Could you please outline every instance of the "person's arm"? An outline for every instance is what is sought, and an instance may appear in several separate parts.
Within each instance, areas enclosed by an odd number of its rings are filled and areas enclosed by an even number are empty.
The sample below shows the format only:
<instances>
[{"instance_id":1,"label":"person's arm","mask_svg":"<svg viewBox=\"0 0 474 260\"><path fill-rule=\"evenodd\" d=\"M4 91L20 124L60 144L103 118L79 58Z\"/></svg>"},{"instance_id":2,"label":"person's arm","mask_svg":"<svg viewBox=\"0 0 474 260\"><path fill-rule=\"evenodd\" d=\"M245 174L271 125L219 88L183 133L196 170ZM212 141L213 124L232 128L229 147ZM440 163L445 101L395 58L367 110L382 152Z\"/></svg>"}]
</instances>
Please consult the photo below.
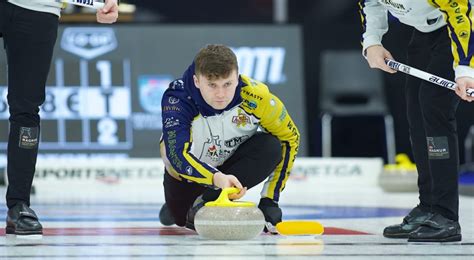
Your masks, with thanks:
<instances>
[{"instance_id":1,"label":"person's arm","mask_svg":"<svg viewBox=\"0 0 474 260\"><path fill-rule=\"evenodd\" d=\"M298 151L300 136L299 131L282 102L275 96L269 92L267 86L261 83L257 86L252 86L252 91L257 91L253 94L262 98L262 101L254 100L259 103L254 110L249 110L258 118L260 118L260 126L267 132L275 136L280 140L282 147L282 159L268 179L265 184L261 195L278 202L280 193L284 188L291 171L296 156Z\"/></svg>"},{"instance_id":2,"label":"person's arm","mask_svg":"<svg viewBox=\"0 0 474 260\"><path fill-rule=\"evenodd\" d=\"M97 10L96 16L97 18L97 22L110 24L116 22L116 21L118 17L118 0L105 0L105 4L103 8Z\"/></svg>"},{"instance_id":3,"label":"person's arm","mask_svg":"<svg viewBox=\"0 0 474 260\"><path fill-rule=\"evenodd\" d=\"M192 141L191 125L193 119L197 114L186 100L180 100L179 97L175 96L168 89L163 96L162 103L162 114L163 132L162 141L164 144L167 159L171 168L169 170L183 178L204 185L213 185L213 174L219 171L215 168L202 162L190 152Z\"/></svg>"},{"instance_id":4,"label":"person's arm","mask_svg":"<svg viewBox=\"0 0 474 260\"><path fill-rule=\"evenodd\" d=\"M359 0L358 6L359 8L359 13L362 25L363 33L362 38L363 53L365 57L365 52L368 47L375 45L382 45L382 38L384 34L388 31L388 23L387 10L376 0Z\"/></svg>"},{"instance_id":5,"label":"person's arm","mask_svg":"<svg viewBox=\"0 0 474 260\"><path fill-rule=\"evenodd\" d=\"M359 5L359 12L363 30L362 39L362 52L368 63L371 68L377 68L390 73L395 73L395 71L385 64L385 58L392 59L393 58L389 51L384 48L382 44L382 37L388 30L388 25L387 10L376 0L359 0L358 7Z\"/></svg>"},{"instance_id":6,"label":"person's arm","mask_svg":"<svg viewBox=\"0 0 474 260\"><path fill-rule=\"evenodd\" d=\"M456 92L461 98L469 102L474 101L474 97L468 97L466 93L466 88L474 88L474 63L472 50L474 46L473 40L471 40L473 27L472 22L472 6L470 1L449 0L428 0L429 3L438 8L444 15L445 20L448 25L448 29L452 43L451 48L454 60L455 76L456 82L458 85Z\"/></svg>"}]
</instances>

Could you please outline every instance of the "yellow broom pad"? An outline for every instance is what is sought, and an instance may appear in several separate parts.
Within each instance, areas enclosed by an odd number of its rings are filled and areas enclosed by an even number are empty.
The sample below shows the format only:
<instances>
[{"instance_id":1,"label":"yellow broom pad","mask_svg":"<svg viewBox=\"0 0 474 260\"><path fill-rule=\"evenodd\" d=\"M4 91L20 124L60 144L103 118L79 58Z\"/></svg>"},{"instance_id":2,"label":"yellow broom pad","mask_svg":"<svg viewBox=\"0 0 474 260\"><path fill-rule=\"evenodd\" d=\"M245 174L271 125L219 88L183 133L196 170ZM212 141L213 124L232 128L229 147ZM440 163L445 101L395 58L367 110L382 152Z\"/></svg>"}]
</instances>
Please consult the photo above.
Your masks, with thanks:
<instances>
[{"instance_id":1,"label":"yellow broom pad","mask_svg":"<svg viewBox=\"0 0 474 260\"><path fill-rule=\"evenodd\" d=\"M276 225L276 229L280 235L320 235L324 233L324 226L320 223L316 221L284 221L279 223Z\"/></svg>"}]
</instances>

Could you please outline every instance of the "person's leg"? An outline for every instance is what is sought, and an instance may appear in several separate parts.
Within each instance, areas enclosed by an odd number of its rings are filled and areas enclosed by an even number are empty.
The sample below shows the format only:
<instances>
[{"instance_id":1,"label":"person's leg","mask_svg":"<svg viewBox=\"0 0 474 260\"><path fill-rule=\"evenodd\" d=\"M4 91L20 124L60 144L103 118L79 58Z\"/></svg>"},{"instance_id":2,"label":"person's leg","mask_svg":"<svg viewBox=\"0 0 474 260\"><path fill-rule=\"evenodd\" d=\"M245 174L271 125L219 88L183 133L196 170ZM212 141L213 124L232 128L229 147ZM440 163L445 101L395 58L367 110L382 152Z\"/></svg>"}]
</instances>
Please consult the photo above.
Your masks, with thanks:
<instances>
[{"instance_id":1,"label":"person's leg","mask_svg":"<svg viewBox=\"0 0 474 260\"><path fill-rule=\"evenodd\" d=\"M427 82L422 84L419 98L423 116L423 121L426 135L425 140L421 140L427 147L425 152L430 171L430 184L431 188L429 192L433 216L418 229L411 234L408 241L457 241L461 240L460 228L458 222L458 207L459 203L458 184L459 153L456 123L456 109L461 99L452 91ZM431 51L431 56L427 71L444 78L454 79L454 73L452 67L453 60L450 47L451 43L446 30L438 30L432 42L436 42Z\"/></svg>"},{"instance_id":2,"label":"person's leg","mask_svg":"<svg viewBox=\"0 0 474 260\"><path fill-rule=\"evenodd\" d=\"M165 225L170 225L175 224L179 226L185 226L187 217L188 210L190 209L197 197L201 195L206 187L200 185L196 183L187 182L186 180L178 180L173 177L165 171L163 185L164 185L165 199L165 204L162 208L160 212L160 221ZM170 219L169 221L165 221L165 218Z\"/></svg>"},{"instance_id":3,"label":"person's leg","mask_svg":"<svg viewBox=\"0 0 474 260\"><path fill-rule=\"evenodd\" d=\"M243 186L250 189L265 180L273 172L277 165L281 161L282 155L282 147L280 141L275 137L266 133L261 132L256 134L240 145L233 155L222 165L218 169L225 174L231 174L237 177ZM277 203L267 198L262 198L258 206L262 211L265 217L266 221L274 225L282 220L282 213ZM196 201L194 207L189 211L188 218L187 227L193 228L194 216L202 205L206 202L216 200L222 189L215 189L207 188L202 197L202 202Z\"/></svg>"},{"instance_id":4,"label":"person's leg","mask_svg":"<svg viewBox=\"0 0 474 260\"><path fill-rule=\"evenodd\" d=\"M53 50L57 35L58 17L51 14L32 11L15 6L7 3L8 22L4 24L3 36L5 41L8 69L8 100L10 115L10 129L7 153L7 160L8 186L6 198L9 211L7 225L8 231L25 234L30 230L37 234L41 227L34 212L29 208L30 202L30 194L38 150L39 132L39 106L43 103L45 96L45 86L53 53ZM31 214L22 215L26 208Z\"/></svg>"},{"instance_id":5,"label":"person's leg","mask_svg":"<svg viewBox=\"0 0 474 260\"><path fill-rule=\"evenodd\" d=\"M419 97L422 80L411 76L407 76L405 84L405 96L407 112L407 117L409 125L409 132L412 150L415 162L417 166L418 176L419 198L420 202L403 220L402 224L393 225L386 227L383 232L384 236L390 238L408 238L409 234L421 225L426 219L430 217L431 199L431 184L430 171L427 154L426 137ZM414 30L407 51L407 64L417 68L424 69L428 66L430 54L431 37L427 34Z\"/></svg>"},{"instance_id":6,"label":"person's leg","mask_svg":"<svg viewBox=\"0 0 474 260\"><path fill-rule=\"evenodd\" d=\"M249 189L257 185L267 178L273 171L277 165L281 160L281 143L277 138L267 133L259 132L240 145L233 155L220 166L216 168L225 174L230 174L236 176L243 186ZM218 195L220 194L220 190L207 189L203 197L204 200L209 201L217 199Z\"/></svg>"}]
</instances>

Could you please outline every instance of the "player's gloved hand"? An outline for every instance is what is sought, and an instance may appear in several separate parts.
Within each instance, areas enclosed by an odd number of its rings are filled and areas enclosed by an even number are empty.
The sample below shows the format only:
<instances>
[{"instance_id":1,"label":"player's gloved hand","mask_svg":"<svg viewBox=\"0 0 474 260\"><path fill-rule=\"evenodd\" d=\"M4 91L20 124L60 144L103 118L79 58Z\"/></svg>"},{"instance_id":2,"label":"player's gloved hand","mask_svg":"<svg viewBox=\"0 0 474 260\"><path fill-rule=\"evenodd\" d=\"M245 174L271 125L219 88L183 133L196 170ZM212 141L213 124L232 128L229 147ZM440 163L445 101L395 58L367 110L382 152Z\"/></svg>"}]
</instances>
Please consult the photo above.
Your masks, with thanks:
<instances>
[{"instance_id":1,"label":"player's gloved hand","mask_svg":"<svg viewBox=\"0 0 474 260\"><path fill-rule=\"evenodd\" d=\"M380 45L374 45L369 47L364 51L366 51L365 55L367 59L370 68L376 68L380 69L389 73L396 73L397 71L392 69L385 63L385 59L391 59L393 60L391 53L382 46Z\"/></svg>"},{"instance_id":2,"label":"player's gloved hand","mask_svg":"<svg viewBox=\"0 0 474 260\"><path fill-rule=\"evenodd\" d=\"M282 212L278 205L278 203L269 198L261 198L258 207L263 213L266 221L265 232L269 232L273 234L277 234L278 233L275 228L276 224L282 221Z\"/></svg>"},{"instance_id":3,"label":"player's gloved hand","mask_svg":"<svg viewBox=\"0 0 474 260\"><path fill-rule=\"evenodd\" d=\"M221 172L216 172L213 177L213 181L214 185L215 186L222 189L232 187L237 187L240 191L239 193L235 194L229 194L229 199L234 200L239 199L244 196L247 190L247 188L242 186L242 185L235 175L225 174Z\"/></svg>"}]
</instances>

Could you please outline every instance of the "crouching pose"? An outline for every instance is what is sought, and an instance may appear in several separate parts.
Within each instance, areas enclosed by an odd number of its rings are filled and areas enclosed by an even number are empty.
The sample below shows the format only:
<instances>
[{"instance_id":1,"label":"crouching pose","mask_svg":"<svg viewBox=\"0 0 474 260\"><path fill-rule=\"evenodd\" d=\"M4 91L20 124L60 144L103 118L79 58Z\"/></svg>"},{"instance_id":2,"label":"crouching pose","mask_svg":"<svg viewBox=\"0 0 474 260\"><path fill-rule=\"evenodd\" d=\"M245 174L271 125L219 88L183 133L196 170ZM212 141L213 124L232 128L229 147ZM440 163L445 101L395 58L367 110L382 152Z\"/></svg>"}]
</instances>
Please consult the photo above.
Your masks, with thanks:
<instances>
[{"instance_id":1,"label":"crouching pose","mask_svg":"<svg viewBox=\"0 0 474 260\"><path fill-rule=\"evenodd\" d=\"M193 62L184 73L182 78L172 82L162 98L163 133L160 144L161 155L165 164L164 189L166 202L160 212L160 220L165 226L174 224L194 229L194 215L205 202L217 199L221 189L228 187L236 187L240 189L240 193L231 195L230 199L240 199L247 190L266 180L261 194L261 198L258 206L264 214L268 228L271 232L275 225L282 220L282 212L278 205L279 198L291 171L294 160L298 150L299 140L299 132L281 101L269 91L267 86L244 75L239 75L236 56L231 49L223 45L207 45L199 51Z\"/></svg>"}]
</instances>

